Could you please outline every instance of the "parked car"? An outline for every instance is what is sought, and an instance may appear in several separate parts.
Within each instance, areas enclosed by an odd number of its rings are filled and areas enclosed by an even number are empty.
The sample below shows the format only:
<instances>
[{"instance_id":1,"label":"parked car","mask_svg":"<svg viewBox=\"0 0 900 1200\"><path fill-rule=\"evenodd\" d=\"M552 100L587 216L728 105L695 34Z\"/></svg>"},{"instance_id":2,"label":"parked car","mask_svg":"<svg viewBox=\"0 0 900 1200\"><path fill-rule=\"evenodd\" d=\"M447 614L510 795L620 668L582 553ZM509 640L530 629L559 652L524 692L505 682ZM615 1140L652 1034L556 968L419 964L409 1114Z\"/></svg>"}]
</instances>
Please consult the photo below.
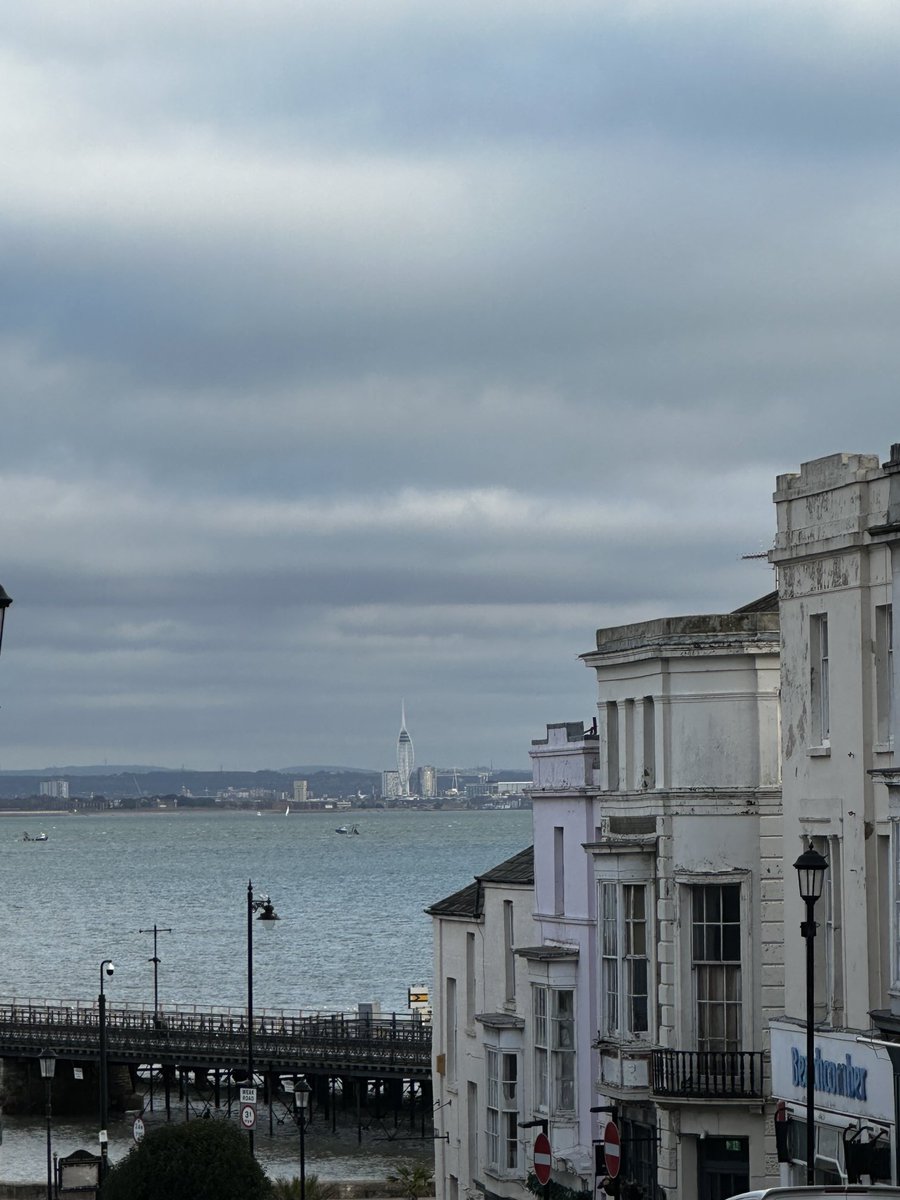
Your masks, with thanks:
<instances>
[{"instance_id":1,"label":"parked car","mask_svg":"<svg viewBox=\"0 0 900 1200\"><path fill-rule=\"evenodd\" d=\"M778 1187L744 1192L729 1198L729 1200L825 1200L843 1197L867 1197L871 1200L889 1200L900 1197L900 1187L889 1185L821 1185L814 1185Z\"/></svg>"}]
</instances>

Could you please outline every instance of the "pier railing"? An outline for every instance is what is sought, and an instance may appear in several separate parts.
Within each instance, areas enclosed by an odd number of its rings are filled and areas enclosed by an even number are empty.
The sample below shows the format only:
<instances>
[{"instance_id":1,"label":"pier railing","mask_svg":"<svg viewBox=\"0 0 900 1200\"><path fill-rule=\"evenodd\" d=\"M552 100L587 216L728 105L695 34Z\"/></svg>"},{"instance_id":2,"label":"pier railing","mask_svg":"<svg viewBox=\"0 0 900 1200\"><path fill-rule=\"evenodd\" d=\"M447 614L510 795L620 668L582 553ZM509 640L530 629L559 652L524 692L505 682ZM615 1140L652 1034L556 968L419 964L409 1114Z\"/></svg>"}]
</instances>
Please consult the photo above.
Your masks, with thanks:
<instances>
[{"instance_id":1,"label":"pier railing","mask_svg":"<svg viewBox=\"0 0 900 1200\"><path fill-rule=\"evenodd\" d=\"M264 1010L254 1014L253 1031L254 1061L259 1071L395 1075L410 1078L426 1078L431 1072L431 1026L412 1013L363 1015L331 1012L310 1013ZM125 1006L106 1009L107 1049L109 1062L238 1069L248 1059L246 1013L236 1009L210 1009L195 1007L169 1007L158 1010ZM75 1060L99 1059L99 1014L96 1004L15 1002L0 1002L0 1057L31 1057L50 1044L60 1057Z\"/></svg>"}]
</instances>

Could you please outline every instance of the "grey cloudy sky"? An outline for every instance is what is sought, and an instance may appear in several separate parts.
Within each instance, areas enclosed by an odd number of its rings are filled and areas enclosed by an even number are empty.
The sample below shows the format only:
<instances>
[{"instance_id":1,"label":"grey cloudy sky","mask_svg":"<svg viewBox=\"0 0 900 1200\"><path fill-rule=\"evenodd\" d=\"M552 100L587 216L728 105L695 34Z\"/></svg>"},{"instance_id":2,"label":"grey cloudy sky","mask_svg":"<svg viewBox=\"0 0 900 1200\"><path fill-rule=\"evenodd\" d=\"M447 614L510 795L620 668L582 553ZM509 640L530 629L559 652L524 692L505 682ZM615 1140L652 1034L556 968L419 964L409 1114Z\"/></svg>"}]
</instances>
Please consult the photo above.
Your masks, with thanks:
<instances>
[{"instance_id":1,"label":"grey cloudy sky","mask_svg":"<svg viewBox=\"0 0 900 1200\"><path fill-rule=\"evenodd\" d=\"M14 598L0 664L0 768L121 761L241 769L320 761L381 768L392 764L402 696L419 763L526 766L528 744L550 722L591 716L592 679L577 660L601 625L671 613L732 609L772 586L769 566L740 558L770 545L774 475L841 448L882 454L900 437L897 397L900 368L900 9L893 0L658 0L31 0L0 12L0 370L2 379L0 580Z\"/></svg>"}]
</instances>

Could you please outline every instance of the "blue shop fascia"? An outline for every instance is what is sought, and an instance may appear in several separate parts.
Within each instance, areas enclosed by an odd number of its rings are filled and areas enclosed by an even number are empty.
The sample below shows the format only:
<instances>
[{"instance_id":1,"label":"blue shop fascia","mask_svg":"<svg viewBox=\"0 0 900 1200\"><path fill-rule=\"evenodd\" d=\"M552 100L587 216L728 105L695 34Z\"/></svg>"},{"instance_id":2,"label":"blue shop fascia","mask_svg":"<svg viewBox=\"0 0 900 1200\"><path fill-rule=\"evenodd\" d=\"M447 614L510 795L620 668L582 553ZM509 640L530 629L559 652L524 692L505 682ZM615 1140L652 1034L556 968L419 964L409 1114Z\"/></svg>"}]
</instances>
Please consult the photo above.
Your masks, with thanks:
<instances>
[{"instance_id":1,"label":"blue shop fascia","mask_svg":"<svg viewBox=\"0 0 900 1200\"><path fill-rule=\"evenodd\" d=\"M823 1183L853 1182L863 1166L873 1182L890 1182L893 1160L894 1121L893 1070L886 1050L854 1033L821 1032L816 1034L813 1064L815 1116L816 1178ZM787 1021L771 1024L772 1097L776 1102L776 1122L781 1181L783 1185L806 1183L807 1054L805 1026Z\"/></svg>"}]
</instances>

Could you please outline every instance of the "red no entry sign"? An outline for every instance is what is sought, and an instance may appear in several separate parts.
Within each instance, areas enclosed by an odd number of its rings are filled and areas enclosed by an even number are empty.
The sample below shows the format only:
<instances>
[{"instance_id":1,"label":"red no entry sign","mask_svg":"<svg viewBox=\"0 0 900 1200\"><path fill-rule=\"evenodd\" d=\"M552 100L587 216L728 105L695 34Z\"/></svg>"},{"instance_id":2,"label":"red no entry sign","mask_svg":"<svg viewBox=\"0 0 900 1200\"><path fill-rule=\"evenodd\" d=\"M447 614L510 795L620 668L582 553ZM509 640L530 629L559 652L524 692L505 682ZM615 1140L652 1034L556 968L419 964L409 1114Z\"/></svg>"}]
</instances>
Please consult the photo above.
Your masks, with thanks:
<instances>
[{"instance_id":1,"label":"red no entry sign","mask_svg":"<svg viewBox=\"0 0 900 1200\"><path fill-rule=\"evenodd\" d=\"M535 1176L541 1185L545 1185L549 1182L551 1170L551 1145L547 1135L542 1132L535 1138L533 1152Z\"/></svg>"},{"instance_id":2,"label":"red no entry sign","mask_svg":"<svg viewBox=\"0 0 900 1200\"><path fill-rule=\"evenodd\" d=\"M604 1157L607 1174L611 1179L615 1179L619 1174L621 1159L621 1148L620 1135L617 1125L612 1121L608 1121L604 1130Z\"/></svg>"}]
</instances>

